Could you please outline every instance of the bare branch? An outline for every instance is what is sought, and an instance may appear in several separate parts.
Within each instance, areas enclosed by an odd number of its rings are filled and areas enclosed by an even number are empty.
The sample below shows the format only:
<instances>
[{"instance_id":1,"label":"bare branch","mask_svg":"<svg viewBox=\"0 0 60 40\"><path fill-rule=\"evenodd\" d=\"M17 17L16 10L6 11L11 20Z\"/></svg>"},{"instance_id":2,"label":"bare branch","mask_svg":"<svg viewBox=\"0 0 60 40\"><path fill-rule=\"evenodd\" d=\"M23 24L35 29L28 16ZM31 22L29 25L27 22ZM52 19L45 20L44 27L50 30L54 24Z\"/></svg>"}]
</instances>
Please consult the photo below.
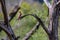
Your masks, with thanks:
<instances>
[{"instance_id":1,"label":"bare branch","mask_svg":"<svg viewBox=\"0 0 60 40\"><path fill-rule=\"evenodd\" d=\"M18 40L18 39L14 34L11 28L10 27L9 25L8 29L4 23L0 23L0 28L7 34L9 39L12 40Z\"/></svg>"},{"instance_id":2,"label":"bare branch","mask_svg":"<svg viewBox=\"0 0 60 40\"><path fill-rule=\"evenodd\" d=\"M20 0L19 4L16 5L12 11L9 16L9 22L13 19L21 7L20 7L23 1L24 0Z\"/></svg>"},{"instance_id":3,"label":"bare branch","mask_svg":"<svg viewBox=\"0 0 60 40\"><path fill-rule=\"evenodd\" d=\"M22 40L28 40L31 36L32 35L35 33L38 28L39 28L40 24L38 21L37 24L28 32Z\"/></svg>"},{"instance_id":4,"label":"bare branch","mask_svg":"<svg viewBox=\"0 0 60 40\"><path fill-rule=\"evenodd\" d=\"M5 24L8 24L8 17L6 7L5 0L0 0L3 13L4 17L4 20Z\"/></svg>"},{"instance_id":5,"label":"bare branch","mask_svg":"<svg viewBox=\"0 0 60 40\"><path fill-rule=\"evenodd\" d=\"M21 5L23 1L24 0L20 0L19 5L20 7Z\"/></svg>"},{"instance_id":6,"label":"bare branch","mask_svg":"<svg viewBox=\"0 0 60 40\"><path fill-rule=\"evenodd\" d=\"M0 0L3 13L4 17L4 23L1 24L0 22L0 28L2 28L2 29L8 36L10 40L16 40L16 37L9 23L7 12L6 7L5 0Z\"/></svg>"},{"instance_id":7,"label":"bare branch","mask_svg":"<svg viewBox=\"0 0 60 40\"><path fill-rule=\"evenodd\" d=\"M9 16L9 22L13 19L19 10L20 9L19 5L16 5L12 11Z\"/></svg>"},{"instance_id":8,"label":"bare branch","mask_svg":"<svg viewBox=\"0 0 60 40\"><path fill-rule=\"evenodd\" d=\"M33 14L27 14L25 15L20 17L20 19L21 19L29 15L30 15L36 18L41 25L42 27L49 36L50 32L46 26L45 26L43 22L37 15Z\"/></svg>"},{"instance_id":9,"label":"bare branch","mask_svg":"<svg viewBox=\"0 0 60 40\"><path fill-rule=\"evenodd\" d=\"M10 37L11 37L10 34L11 36L10 31L5 27L7 26L3 24L5 23L0 23L0 28Z\"/></svg>"},{"instance_id":10,"label":"bare branch","mask_svg":"<svg viewBox=\"0 0 60 40\"><path fill-rule=\"evenodd\" d=\"M5 27L6 25L0 23L0 28L1 28L9 35L11 35L8 29Z\"/></svg>"},{"instance_id":11,"label":"bare branch","mask_svg":"<svg viewBox=\"0 0 60 40\"><path fill-rule=\"evenodd\" d=\"M50 0L44 0L44 1L48 8L52 8L52 6L49 1Z\"/></svg>"},{"instance_id":12,"label":"bare branch","mask_svg":"<svg viewBox=\"0 0 60 40\"><path fill-rule=\"evenodd\" d=\"M59 1L55 4L57 5L55 6L60 6L59 3L60 5L60 1Z\"/></svg>"}]
</instances>

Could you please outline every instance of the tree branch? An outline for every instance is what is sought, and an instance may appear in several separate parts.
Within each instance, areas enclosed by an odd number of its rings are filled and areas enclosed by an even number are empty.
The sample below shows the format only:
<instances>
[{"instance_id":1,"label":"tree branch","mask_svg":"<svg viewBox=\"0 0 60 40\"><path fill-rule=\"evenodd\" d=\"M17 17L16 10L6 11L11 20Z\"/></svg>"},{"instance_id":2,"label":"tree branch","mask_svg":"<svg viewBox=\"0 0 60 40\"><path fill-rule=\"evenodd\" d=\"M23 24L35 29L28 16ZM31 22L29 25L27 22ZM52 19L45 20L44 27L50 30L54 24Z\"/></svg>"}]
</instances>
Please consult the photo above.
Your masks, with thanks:
<instances>
[{"instance_id":1,"label":"tree branch","mask_svg":"<svg viewBox=\"0 0 60 40\"><path fill-rule=\"evenodd\" d=\"M31 16L35 17L41 25L42 27L49 36L50 32L46 26L45 26L43 22L37 15L33 14L27 14L25 15L20 17L21 20L23 18L30 15Z\"/></svg>"},{"instance_id":2,"label":"tree branch","mask_svg":"<svg viewBox=\"0 0 60 40\"><path fill-rule=\"evenodd\" d=\"M6 25L3 24L5 23L0 23L0 27L9 37L10 38L11 38L11 34L9 30L7 29Z\"/></svg>"},{"instance_id":3,"label":"tree branch","mask_svg":"<svg viewBox=\"0 0 60 40\"><path fill-rule=\"evenodd\" d=\"M5 0L0 0L3 13L4 17L4 23L7 24L8 24L8 17L6 7Z\"/></svg>"},{"instance_id":4,"label":"tree branch","mask_svg":"<svg viewBox=\"0 0 60 40\"><path fill-rule=\"evenodd\" d=\"M60 6L60 1L57 2L55 7Z\"/></svg>"},{"instance_id":5,"label":"tree branch","mask_svg":"<svg viewBox=\"0 0 60 40\"><path fill-rule=\"evenodd\" d=\"M27 33L26 34L24 38L21 40L28 40L31 36L32 35L35 33L38 28L39 28L40 24L38 21L37 24Z\"/></svg>"},{"instance_id":6,"label":"tree branch","mask_svg":"<svg viewBox=\"0 0 60 40\"><path fill-rule=\"evenodd\" d=\"M8 38L6 39L13 40L18 40L18 39L14 34L9 25L8 29L5 24L2 22L1 24L0 22L0 27L8 36Z\"/></svg>"},{"instance_id":7,"label":"tree branch","mask_svg":"<svg viewBox=\"0 0 60 40\"><path fill-rule=\"evenodd\" d=\"M4 17L4 23L1 24L0 22L0 28L2 28L2 29L8 36L10 40L15 40L16 38L16 37L9 23L7 12L6 7L5 0L0 0L3 13Z\"/></svg>"},{"instance_id":8,"label":"tree branch","mask_svg":"<svg viewBox=\"0 0 60 40\"><path fill-rule=\"evenodd\" d=\"M52 6L49 1L50 0L44 0L45 3L48 8L52 8Z\"/></svg>"},{"instance_id":9,"label":"tree branch","mask_svg":"<svg viewBox=\"0 0 60 40\"><path fill-rule=\"evenodd\" d=\"M9 22L13 19L19 10L20 9L19 5L16 5L12 11L9 16Z\"/></svg>"}]
</instances>

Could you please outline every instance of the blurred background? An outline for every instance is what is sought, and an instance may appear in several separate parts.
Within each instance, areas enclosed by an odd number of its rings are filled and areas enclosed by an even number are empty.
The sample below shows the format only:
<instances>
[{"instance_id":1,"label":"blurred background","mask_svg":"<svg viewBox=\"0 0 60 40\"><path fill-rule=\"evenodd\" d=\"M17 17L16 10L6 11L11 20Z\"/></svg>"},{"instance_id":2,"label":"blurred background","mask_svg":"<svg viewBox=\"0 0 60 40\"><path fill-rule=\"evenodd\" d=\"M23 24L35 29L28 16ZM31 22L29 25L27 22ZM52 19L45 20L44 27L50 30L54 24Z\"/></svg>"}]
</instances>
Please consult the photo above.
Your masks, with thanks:
<instances>
[{"instance_id":1,"label":"blurred background","mask_svg":"<svg viewBox=\"0 0 60 40\"><path fill-rule=\"evenodd\" d=\"M18 12L17 14L14 18L10 23L12 27L14 30L15 35L20 36L19 40L23 40L22 39L25 35L25 34L31 30L37 22L37 21L34 17L30 16L28 16L24 18L21 20L17 20L18 17L20 13L19 12L20 10L22 14L22 15L27 14L35 14L42 19L42 21L46 24L44 25L48 26L48 21L49 23L48 19L49 21L48 16L48 9L44 2L42 1L44 0L5 0L6 4L6 6L8 14L9 16L9 13L13 10L14 6L18 4L21 8ZM29 40L48 40L48 36L47 35L41 26L40 26L36 33L35 33L31 36ZM1 38L5 38L6 36L6 35L3 30L2 32L1 30L0 34L0 40L1 40ZM0 21L4 20L1 8L1 3L0 6ZM58 28L59 34L59 38L60 36L60 29L59 31L60 27L60 24L59 26L59 30ZM60 40L60 38L58 39ZM49 1L50 1L51 0L49 0ZM60 20L60 19L59 18L59 20ZM59 23L60 23L60 22L59 21Z\"/></svg>"}]
</instances>

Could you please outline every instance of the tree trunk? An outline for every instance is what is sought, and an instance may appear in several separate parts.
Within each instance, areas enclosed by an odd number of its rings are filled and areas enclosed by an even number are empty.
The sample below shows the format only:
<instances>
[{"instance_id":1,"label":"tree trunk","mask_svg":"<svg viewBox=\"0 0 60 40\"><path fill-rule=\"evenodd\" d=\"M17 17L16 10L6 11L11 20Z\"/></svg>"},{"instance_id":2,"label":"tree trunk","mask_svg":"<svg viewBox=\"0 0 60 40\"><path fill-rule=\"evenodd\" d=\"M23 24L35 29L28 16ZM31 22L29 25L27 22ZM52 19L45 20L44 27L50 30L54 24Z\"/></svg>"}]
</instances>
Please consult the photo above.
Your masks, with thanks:
<instances>
[{"instance_id":1,"label":"tree trunk","mask_svg":"<svg viewBox=\"0 0 60 40\"><path fill-rule=\"evenodd\" d=\"M60 3L55 6L52 7L54 8L50 10L50 30L51 32L49 36L49 40L58 40L58 23L59 13L60 9L59 11L60 7L60 5L59 7ZM51 10L52 10L52 11L51 12Z\"/></svg>"},{"instance_id":2,"label":"tree trunk","mask_svg":"<svg viewBox=\"0 0 60 40\"><path fill-rule=\"evenodd\" d=\"M58 16L53 19L52 30L50 35L49 36L49 40L58 40Z\"/></svg>"}]
</instances>

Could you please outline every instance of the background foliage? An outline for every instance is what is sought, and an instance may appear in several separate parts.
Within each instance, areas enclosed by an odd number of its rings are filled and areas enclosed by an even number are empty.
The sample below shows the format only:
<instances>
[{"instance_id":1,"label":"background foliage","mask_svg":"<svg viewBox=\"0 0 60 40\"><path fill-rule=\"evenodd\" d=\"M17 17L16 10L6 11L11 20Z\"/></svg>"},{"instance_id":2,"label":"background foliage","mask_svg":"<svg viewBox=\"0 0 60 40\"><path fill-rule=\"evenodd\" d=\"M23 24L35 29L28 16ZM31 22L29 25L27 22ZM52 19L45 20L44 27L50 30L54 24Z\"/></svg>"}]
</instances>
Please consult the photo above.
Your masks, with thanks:
<instances>
[{"instance_id":1,"label":"background foliage","mask_svg":"<svg viewBox=\"0 0 60 40\"><path fill-rule=\"evenodd\" d=\"M10 23L12 27L14 30L15 35L20 36L20 39L18 40L22 40L22 39L25 35L28 31L29 33L29 29L30 31L37 22L37 20L31 16L28 16L24 18L21 20L17 20L19 13L19 11L16 16L14 18ZM45 4L41 4L37 3L29 4L27 2L23 2L21 6L21 8L22 9L18 10L22 12L22 15L27 14L35 14L41 18L46 25L47 27L48 22L48 18L47 14L48 16L47 12L48 14L48 9ZM47 35L41 27L40 25L40 27L34 35L33 34L29 40L48 40L48 36ZM4 31L0 32L0 39L1 40L1 38L3 38L7 35L3 32ZM0 15L0 20L3 20L3 16L1 12ZM17 26L17 28L15 30L14 27L15 27ZM59 33L60 35L60 32ZM60 39L59 38L59 40L60 40Z\"/></svg>"}]
</instances>

